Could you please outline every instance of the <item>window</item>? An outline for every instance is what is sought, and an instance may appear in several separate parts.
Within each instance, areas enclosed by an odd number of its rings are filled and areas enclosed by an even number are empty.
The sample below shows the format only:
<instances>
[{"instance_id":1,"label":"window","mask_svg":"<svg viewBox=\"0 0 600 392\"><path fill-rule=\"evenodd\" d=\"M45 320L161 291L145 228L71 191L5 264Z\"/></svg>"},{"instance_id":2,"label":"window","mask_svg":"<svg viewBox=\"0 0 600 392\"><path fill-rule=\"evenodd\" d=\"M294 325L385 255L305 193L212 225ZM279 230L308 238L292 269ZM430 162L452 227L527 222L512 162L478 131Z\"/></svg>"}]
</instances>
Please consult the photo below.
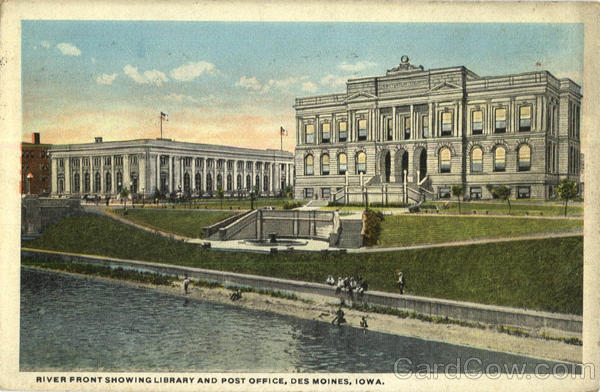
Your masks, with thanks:
<instances>
[{"instance_id":1,"label":"window","mask_svg":"<svg viewBox=\"0 0 600 392\"><path fill-rule=\"evenodd\" d=\"M74 167L79 167L79 158L72 158L70 161L71 166Z\"/></svg>"},{"instance_id":2,"label":"window","mask_svg":"<svg viewBox=\"0 0 600 392\"><path fill-rule=\"evenodd\" d=\"M529 132L531 129L531 106L527 105L528 106L521 106L519 109L519 131L522 132Z\"/></svg>"},{"instance_id":3,"label":"window","mask_svg":"<svg viewBox=\"0 0 600 392\"><path fill-rule=\"evenodd\" d=\"M499 146L495 149L494 154L494 171L500 172L505 171L506 151L504 147Z\"/></svg>"},{"instance_id":4,"label":"window","mask_svg":"<svg viewBox=\"0 0 600 392\"><path fill-rule=\"evenodd\" d=\"M192 159L193 158L185 157L184 160L184 167L191 167Z\"/></svg>"},{"instance_id":5,"label":"window","mask_svg":"<svg viewBox=\"0 0 600 392\"><path fill-rule=\"evenodd\" d=\"M115 156L114 158L115 162L115 166L122 166L123 164L123 160L122 156Z\"/></svg>"},{"instance_id":6,"label":"window","mask_svg":"<svg viewBox=\"0 0 600 392\"><path fill-rule=\"evenodd\" d=\"M252 169L253 163L251 162L247 162L246 169L249 171L253 170Z\"/></svg>"},{"instance_id":7,"label":"window","mask_svg":"<svg viewBox=\"0 0 600 392\"><path fill-rule=\"evenodd\" d=\"M451 196L451 192L450 187L440 187L438 190L439 198L442 199L449 199Z\"/></svg>"},{"instance_id":8,"label":"window","mask_svg":"<svg viewBox=\"0 0 600 392\"><path fill-rule=\"evenodd\" d=\"M196 168L200 168L202 164L201 158L195 158L195 164Z\"/></svg>"},{"instance_id":9,"label":"window","mask_svg":"<svg viewBox=\"0 0 600 392\"><path fill-rule=\"evenodd\" d=\"M307 175L313 175L314 173L314 160L313 156L309 154L305 158L305 163L304 174Z\"/></svg>"},{"instance_id":10,"label":"window","mask_svg":"<svg viewBox=\"0 0 600 392\"><path fill-rule=\"evenodd\" d=\"M451 112L446 112L442 113L442 130L441 135L442 137L447 136L452 136L453 130L453 113Z\"/></svg>"},{"instance_id":11,"label":"window","mask_svg":"<svg viewBox=\"0 0 600 392\"><path fill-rule=\"evenodd\" d=\"M90 193L90 175L87 171L84 175L84 192L88 193L89 191Z\"/></svg>"},{"instance_id":12,"label":"window","mask_svg":"<svg viewBox=\"0 0 600 392\"><path fill-rule=\"evenodd\" d=\"M130 159L130 163L133 165L137 165L138 161L138 157L136 156L131 156Z\"/></svg>"},{"instance_id":13,"label":"window","mask_svg":"<svg viewBox=\"0 0 600 392\"><path fill-rule=\"evenodd\" d=\"M121 172L117 172L116 177L116 188L117 192L120 192L122 188L123 183L122 182L122 174Z\"/></svg>"},{"instance_id":14,"label":"window","mask_svg":"<svg viewBox=\"0 0 600 392\"><path fill-rule=\"evenodd\" d=\"M429 119L428 115L423 115L422 118L422 130L423 138L428 138L429 136Z\"/></svg>"},{"instance_id":15,"label":"window","mask_svg":"<svg viewBox=\"0 0 600 392\"><path fill-rule=\"evenodd\" d=\"M359 152L356 157L356 166L357 174L362 173L366 173L366 153L362 152Z\"/></svg>"},{"instance_id":16,"label":"window","mask_svg":"<svg viewBox=\"0 0 600 392\"><path fill-rule=\"evenodd\" d=\"M101 176L99 172L98 171L95 175L94 188L94 192L98 193L99 192L101 191Z\"/></svg>"},{"instance_id":17,"label":"window","mask_svg":"<svg viewBox=\"0 0 600 392\"><path fill-rule=\"evenodd\" d=\"M241 174L238 174L237 177L237 189L238 191L242 189L242 178Z\"/></svg>"},{"instance_id":18,"label":"window","mask_svg":"<svg viewBox=\"0 0 600 392\"><path fill-rule=\"evenodd\" d=\"M169 157L164 155L160 156L160 165L163 166L168 165L169 159Z\"/></svg>"},{"instance_id":19,"label":"window","mask_svg":"<svg viewBox=\"0 0 600 392\"><path fill-rule=\"evenodd\" d=\"M528 199L531 197L530 192L530 187L528 186L520 186L518 187L517 188L517 198L520 199Z\"/></svg>"},{"instance_id":20,"label":"window","mask_svg":"<svg viewBox=\"0 0 600 392\"><path fill-rule=\"evenodd\" d=\"M74 192L79 192L80 188L80 177L78 173L75 173L73 180L73 184Z\"/></svg>"},{"instance_id":21,"label":"window","mask_svg":"<svg viewBox=\"0 0 600 392\"><path fill-rule=\"evenodd\" d=\"M95 167L99 167L101 164L101 158L97 157L93 158L93 163Z\"/></svg>"},{"instance_id":22,"label":"window","mask_svg":"<svg viewBox=\"0 0 600 392\"><path fill-rule=\"evenodd\" d=\"M518 170L521 171L529 171L531 166L531 151L529 146L527 145L523 145L519 148L518 153Z\"/></svg>"},{"instance_id":23,"label":"window","mask_svg":"<svg viewBox=\"0 0 600 392\"><path fill-rule=\"evenodd\" d=\"M208 192L212 192L213 190L212 175L211 173L207 173L206 178L206 189Z\"/></svg>"},{"instance_id":24,"label":"window","mask_svg":"<svg viewBox=\"0 0 600 392\"><path fill-rule=\"evenodd\" d=\"M227 169L229 170L233 170L234 163L235 162L230 160L228 161L227 162Z\"/></svg>"},{"instance_id":25,"label":"window","mask_svg":"<svg viewBox=\"0 0 600 392\"><path fill-rule=\"evenodd\" d=\"M231 191L233 189L233 185L232 180L233 182L232 175L230 174L227 175L226 184L226 190Z\"/></svg>"},{"instance_id":26,"label":"window","mask_svg":"<svg viewBox=\"0 0 600 392\"><path fill-rule=\"evenodd\" d=\"M341 142L345 142L347 139L347 122L345 121L341 121L338 123L339 141Z\"/></svg>"},{"instance_id":27,"label":"window","mask_svg":"<svg viewBox=\"0 0 600 392\"><path fill-rule=\"evenodd\" d=\"M314 144L315 140L314 139L314 125L312 124L306 124L305 127L305 143L310 144Z\"/></svg>"},{"instance_id":28,"label":"window","mask_svg":"<svg viewBox=\"0 0 600 392\"><path fill-rule=\"evenodd\" d=\"M471 154L472 159L471 166L471 172L482 172L483 166L483 152L481 148L479 147L474 147Z\"/></svg>"},{"instance_id":29,"label":"window","mask_svg":"<svg viewBox=\"0 0 600 392\"><path fill-rule=\"evenodd\" d=\"M483 113L481 110L477 110L472 112L471 124L472 130L472 134L475 135L481 135L483 132Z\"/></svg>"},{"instance_id":30,"label":"window","mask_svg":"<svg viewBox=\"0 0 600 392\"><path fill-rule=\"evenodd\" d=\"M109 166L111 165L111 157L109 156L110 157L105 157L104 160L104 165Z\"/></svg>"},{"instance_id":31,"label":"window","mask_svg":"<svg viewBox=\"0 0 600 392\"><path fill-rule=\"evenodd\" d=\"M63 168L64 166L64 160L62 159L58 159L58 167Z\"/></svg>"},{"instance_id":32,"label":"window","mask_svg":"<svg viewBox=\"0 0 600 392\"><path fill-rule=\"evenodd\" d=\"M403 124L404 138L405 140L410 139L411 133L411 118L409 117L404 117L403 120Z\"/></svg>"},{"instance_id":33,"label":"window","mask_svg":"<svg viewBox=\"0 0 600 392\"><path fill-rule=\"evenodd\" d=\"M112 187L111 174L112 173L108 172L106 173L105 190L106 192L110 192Z\"/></svg>"},{"instance_id":34,"label":"window","mask_svg":"<svg viewBox=\"0 0 600 392\"><path fill-rule=\"evenodd\" d=\"M505 133L506 131L506 109L502 108L498 108L496 109L495 110L495 133Z\"/></svg>"},{"instance_id":35,"label":"window","mask_svg":"<svg viewBox=\"0 0 600 392\"><path fill-rule=\"evenodd\" d=\"M321 193L322 199L329 199L331 194L331 189L329 188L321 188Z\"/></svg>"},{"instance_id":36,"label":"window","mask_svg":"<svg viewBox=\"0 0 600 392\"><path fill-rule=\"evenodd\" d=\"M321 156L321 174L324 175L329 175L330 171L330 162L328 153Z\"/></svg>"},{"instance_id":37,"label":"window","mask_svg":"<svg viewBox=\"0 0 600 392\"><path fill-rule=\"evenodd\" d=\"M212 169L214 166L214 161L213 159L209 159L207 162L207 167L208 169Z\"/></svg>"},{"instance_id":38,"label":"window","mask_svg":"<svg viewBox=\"0 0 600 392\"><path fill-rule=\"evenodd\" d=\"M359 141L363 141L367 139L367 120L365 119L362 119L358 120L358 139Z\"/></svg>"},{"instance_id":39,"label":"window","mask_svg":"<svg viewBox=\"0 0 600 392\"><path fill-rule=\"evenodd\" d=\"M310 199L312 199L314 195L314 191L313 188L305 188L304 190L305 198Z\"/></svg>"},{"instance_id":40,"label":"window","mask_svg":"<svg viewBox=\"0 0 600 392\"><path fill-rule=\"evenodd\" d=\"M330 130L331 126L330 123L323 123L322 125L321 123L322 141L324 143L329 143L330 141Z\"/></svg>"},{"instance_id":41,"label":"window","mask_svg":"<svg viewBox=\"0 0 600 392\"><path fill-rule=\"evenodd\" d=\"M391 118L386 118L385 122L386 124L386 140L390 141L393 140L393 119Z\"/></svg>"},{"instance_id":42,"label":"window","mask_svg":"<svg viewBox=\"0 0 600 392\"><path fill-rule=\"evenodd\" d=\"M338 156L338 173L342 175L346 173L347 169L347 157L345 153L340 153Z\"/></svg>"},{"instance_id":43,"label":"window","mask_svg":"<svg viewBox=\"0 0 600 392\"><path fill-rule=\"evenodd\" d=\"M199 192L201 192L202 188L202 177L201 173L196 173L195 176L195 190Z\"/></svg>"},{"instance_id":44,"label":"window","mask_svg":"<svg viewBox=\"0 0 600 392\"><path fill-rule=\"evenodd\" d=\"M89 167L90 161L89 163L89 158L82 158L82 166L85 167Z\"/></svg>"},{"instance_id":45,"label":"window","mask_svg":"<svg viewBox=\"0 0 600 392\"><path fill-rule=\"evenodd\" d=\"M217 169L222 169L223 167L223 160L218 160L217 163Z\"/></svg>"},{"instance_id":46,"label":"window","mask_svg":"<svg viewBox=\"0 0 600 392\"><path fill-rule=\"evenodd\" d=\"M480 187L470 187L470 199L473 200L480 200L482 196L482 188Z\"/></svg>"},{"instance_id":47,"label":"window","mask_svg":"<svg viewBox=\"0 0 600 392\"><path fill-rule=\"evenodd\" d=\"M263 179L264 184L264 188L263 188L265 192L268 192L269 190L269 177L265 175Z\"/></svg>"},{"instance_id":48,"label":"window","mask_svg":"<svg viewBox=\"0 0 600 392\"><path fill-rule=\"evenodd\" d=\"M451 153L449 148L445 147L443 147L440 151L439 156L440 154L440 173L449 173L451 170Z\"/></svg>"}]
</instances>

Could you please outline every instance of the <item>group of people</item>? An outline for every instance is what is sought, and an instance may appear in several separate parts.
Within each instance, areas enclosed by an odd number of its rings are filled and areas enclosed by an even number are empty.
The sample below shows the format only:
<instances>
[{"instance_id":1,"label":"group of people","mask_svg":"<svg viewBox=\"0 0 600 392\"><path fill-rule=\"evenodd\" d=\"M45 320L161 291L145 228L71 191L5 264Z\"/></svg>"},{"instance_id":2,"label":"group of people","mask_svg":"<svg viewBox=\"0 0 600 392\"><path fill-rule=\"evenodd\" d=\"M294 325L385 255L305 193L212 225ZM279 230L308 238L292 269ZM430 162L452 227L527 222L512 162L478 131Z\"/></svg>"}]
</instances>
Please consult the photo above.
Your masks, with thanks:
<instances>
[{"instance_id":1,"label":"group of people","mask_svg":"<svg viewBox=\"0 0 600 392\"><path fill-rule=\"evenodd\" d=\"M342 324L347 323L346 319L345 318L345 314L342 308L343 306L343 300L336 312L336 315L332 321L331 322L332 325L336 325L340 326ZM368 329L368 324L366 319L367 317L366 315L362 315L360 323L360 327L364 330Z\"/></svg>"},{"instance_id":2,"label":"group of people","mask_svg":"<svg viewBox=\"0 0 600 392\"><path fill-rule=\"evenodd\" d=\"M355 292L360 298L366 292L368 288L368 284L359 275L357 278L353 277L338 277L337 282L332 275L329 275L327 279L326 278L326 283L331 286L336 286L336 294L339 294L343 292L347 292L352 298Z\"/></svg>"}]
</instances>

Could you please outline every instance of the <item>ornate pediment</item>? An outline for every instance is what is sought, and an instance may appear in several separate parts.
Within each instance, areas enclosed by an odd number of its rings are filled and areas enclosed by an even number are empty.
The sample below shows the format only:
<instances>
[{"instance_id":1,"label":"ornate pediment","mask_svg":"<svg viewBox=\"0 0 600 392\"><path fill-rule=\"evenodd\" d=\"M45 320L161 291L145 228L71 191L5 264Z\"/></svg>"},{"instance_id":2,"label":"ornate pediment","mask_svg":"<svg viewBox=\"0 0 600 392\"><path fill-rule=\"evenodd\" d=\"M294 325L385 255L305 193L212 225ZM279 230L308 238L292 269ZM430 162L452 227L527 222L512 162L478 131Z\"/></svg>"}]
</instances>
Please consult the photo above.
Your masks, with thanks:
<instances>
[{"instance_id":1,"label":"ornate pediment","mask_svg":"<svg viewBox=\"0 0 600 392\"><path fill-rule=\"evenodd\" d=\"M435 86L430 89L430 92L441 92L453 90L459 90L462 88L461 87L455 84L451 83L445 81Z\"/></svg>"},{"instance_id":2,"label":"ornate pediment","mask_svg":"<svg viewBox=\"0 0 600 392\"><path fill-rule=\"evenodd\" d=\"M359 92L349 96L346 100L346 102L359 101L376 99L379 98L375 95L371 94L367 92Z\"/></svg>"}]
</instances>

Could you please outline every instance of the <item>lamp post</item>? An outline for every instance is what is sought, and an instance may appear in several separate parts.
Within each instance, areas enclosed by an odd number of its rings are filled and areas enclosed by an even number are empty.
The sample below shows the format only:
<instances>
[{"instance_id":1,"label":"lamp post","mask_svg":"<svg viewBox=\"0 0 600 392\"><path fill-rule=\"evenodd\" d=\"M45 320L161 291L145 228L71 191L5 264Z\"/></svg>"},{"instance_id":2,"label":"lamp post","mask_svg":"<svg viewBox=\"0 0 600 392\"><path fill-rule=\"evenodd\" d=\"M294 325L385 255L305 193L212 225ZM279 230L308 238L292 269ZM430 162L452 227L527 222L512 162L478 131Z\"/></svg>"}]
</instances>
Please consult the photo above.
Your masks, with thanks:
<instances>
[{"instance_id":1,"label":"lamp post","mask_svg":"<svg viewBox=\"0 0 600 392\"><path fill-rule=\"evenodd\" d=\"M145 188L142 188L142 206L144 209L145 205Z\"/></svg>"},{"instance_id":2,"label":"lamp post","mask_svg":"<svg viewBox=\"0 0 600 392\"><path fill-rule=\"evenodd\" d=\"M31 179L35 177L33 175L32 173L28 173L26 177L27 181L27 193L28 195L31 194Z\"/></svg>"}]
</instances>

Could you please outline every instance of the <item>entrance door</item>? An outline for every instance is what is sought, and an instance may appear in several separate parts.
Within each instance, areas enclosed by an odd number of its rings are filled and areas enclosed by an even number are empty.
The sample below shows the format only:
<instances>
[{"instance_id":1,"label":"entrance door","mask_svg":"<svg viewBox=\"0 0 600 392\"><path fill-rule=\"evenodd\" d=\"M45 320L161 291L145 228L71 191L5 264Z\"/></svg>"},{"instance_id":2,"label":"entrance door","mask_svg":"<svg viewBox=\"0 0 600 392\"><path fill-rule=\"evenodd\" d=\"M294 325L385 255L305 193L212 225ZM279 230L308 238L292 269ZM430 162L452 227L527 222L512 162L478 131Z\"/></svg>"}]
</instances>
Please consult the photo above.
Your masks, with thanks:
<instances>
[{"instance_id":1,"label":"entrance door","mask_svg":"<svg viewBox=\"0 0 600 392\"><path fill-rule=\"evenodd\" d=\"M408 152L404 152L402 157L401 174L401 182L405 182L404 181L405 176L403 171L408 170Z\"/></svg>"},{"instance_id":2,"label":"entrance door","mask_svg":"<svg viewBox=\"0 0 600 392\"><path fill-rule=\"evenodd\" d=\"M425 149L424 148L421 152L420 156L419 173L419 183L427 174L427 153Z\"/></svg>"},{"instance_id":3,"label":"entrance door","mask_svg":"<svg viewBox=\"0 0 600 392\"><path fill-rule=\"evenodd\" d=\"M385 154L384 161L384 169L385 181L383 182L390 182L391 168L391 158L390 153L388 150Z\"/></svg>"}]
</instances>

